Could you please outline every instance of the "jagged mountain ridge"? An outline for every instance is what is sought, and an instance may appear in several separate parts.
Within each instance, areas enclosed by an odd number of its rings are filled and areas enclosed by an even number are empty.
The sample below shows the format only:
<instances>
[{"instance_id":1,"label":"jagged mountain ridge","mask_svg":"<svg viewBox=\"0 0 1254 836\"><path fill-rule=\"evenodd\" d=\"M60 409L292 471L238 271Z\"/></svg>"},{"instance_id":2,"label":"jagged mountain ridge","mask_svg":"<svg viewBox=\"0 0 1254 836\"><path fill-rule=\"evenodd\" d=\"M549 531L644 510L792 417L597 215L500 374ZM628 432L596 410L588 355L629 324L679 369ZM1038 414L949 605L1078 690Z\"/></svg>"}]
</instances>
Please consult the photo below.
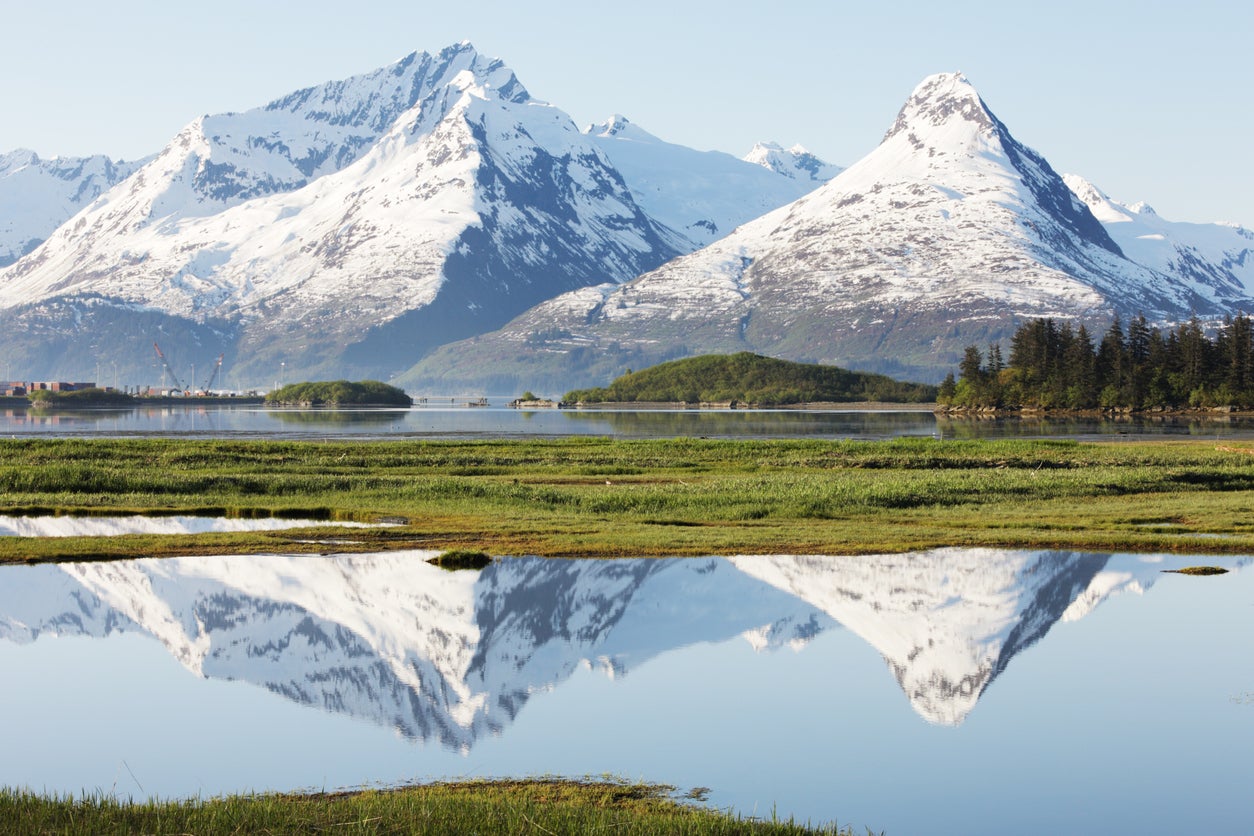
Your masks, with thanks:
<instances>
[{"instance_id":1,"label":"jagged mountain ridge","mask_svg":"<svg viewBox=\"0 0 1254 836\"><path fill-rule=\"evenodd\" d=\"M1254 295L1254 231L1234 224L1202 224L1174 222L1163 219L1146 203L1125 204L1112 199L1096 186L1079 176L1068 174L1062 177L1068 186L1088 207L1128 258L1160 273L1171 276L1184 285L1193 284L1199 294L1212 293L1222 303L1238 309Z\"/></svg>"},{"instance_id":2,"label":"jagged mountain ridge","mask_svg":"<svg viewBox=\"0 0 1254 836\"><path fill-rule=\"evenodd\" d=\"M803 146L798 144L786 149L774 142L758 142L743 159L748 162L764 167L787 178L811 183L815 186L828 182L843 171L842 167L825 162L810 152Z\"/></svg>"},{"instance_id":3,"label":"jagged mountain ridge","mask_svg":"<svg viewBox=\"0 0 1254 836\"><path fill-rule=\"evenodd\" d=\"M525 558L498 561L480 573L448 573L425 564L420 553L329 557L186 558L8 568L0 593L0 638L26 644L47 635L102 637L135 630L156 638L185 668L202 677L252 683L298 703L361 718L415 738L463 750L510 725L530 698L556 687L580 667L595 666L611 677L623 676L674 647L743 638L759 651L802 647L826 631L842 625L876 648L916 712L930 723L959 725L1016 655L1043 638L1055 623L1081 619L1113 594L1145 592L1162 574L1158 557L941 550L922 554L845 558L762 556L732 558L577 561Z\"/></svg>"},{"instance_id":4,"label":"jagged mountain ridge","mask_svg":"<svg viewBox=\"0 0 1254 836\"><path fill-rule=\"evenodd\" d=\"M35 342L106 306L112 318L127 320L129 310L171 320L158 327L202 330L196 338L236 352L236 370L285 364L294 374L338 365L385 376L434 344L494 327L534 303L608 275L624 280L677 254L659 226L641 212L616 171L560 110L530 97L509 69L462 44L435 56L415 55L384 71L292 95L252 112L197 119L154 160L0 276L0 300L11 323Z\"/></svg>"},{"instance_id":5,"label":"jagged mountain ridge","mask_svg":"<svg viewBox=\"0 0 1254 836\"><path fill-rule=\"evenodd\" d=\"M37 247L62 224L106 191L138 170L148 160L132 161L113 160L105 156L42 158L32 150L20 149L0 156L0 268L8 266Z\"/></svg>"},{"instance_id":6,"label":"jagged mountain ridge","mask_svg":"<svg viewBox=\"0 0 1254 836\"><path fill-rule=\"evenodd\" d=\"M401 378L411 384L473 378L488 356L510 358L493 372L542 385L562 380L568 388L606 383L624 370L693 354L744 351L936 381L953 368L966 345L1007 339L1023 319L1046 316L1106 324L1114 313L1165 318L1220 315L1243 303L1227 282L1186 281L1132 262L1042 156L1016 140L959 73L926 78L914 91L878 148L827 184L701 250L675 260L624 285L585 288L538 306L493 335L442 348Z\"/></svg>"},{"instance_id":7,"label":"jagged mountain ridge","mask_svg":"<svg viewBox=\"0 0 1254 836\"><path fill-rule=\"evenodd\" d=\"M630 184L609 158L614 139L580 133L561 110L533 98L502 61L482 57L465 41L434 56L419 52L371 73L302 90L250 111L199 117L133 176L58 229L42 246L0 274L0 333L13 364L36 376L64 375L84 358L107 356L128 367L125 375L150 375L152 339L160 339L177 363L225 351L234 377L269 382L276 367L295 375L390 376L438 344L493 329L534 304L591 282L626 280L812 187L724 154L696 152L649 136L646 150L614 152L629 161ZM634 161L642 153L671 175L694 169L674 183Z\"/></svg>"}]
</instances>

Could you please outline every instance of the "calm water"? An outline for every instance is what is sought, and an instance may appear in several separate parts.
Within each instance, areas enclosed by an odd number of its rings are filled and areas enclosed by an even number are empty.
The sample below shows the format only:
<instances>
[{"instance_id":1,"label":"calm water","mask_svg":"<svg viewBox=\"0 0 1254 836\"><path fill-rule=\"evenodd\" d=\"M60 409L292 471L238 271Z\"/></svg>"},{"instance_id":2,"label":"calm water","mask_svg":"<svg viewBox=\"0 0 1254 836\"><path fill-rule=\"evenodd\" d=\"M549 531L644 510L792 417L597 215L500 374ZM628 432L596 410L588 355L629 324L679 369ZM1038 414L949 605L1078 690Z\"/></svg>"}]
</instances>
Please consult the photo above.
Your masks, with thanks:
<instances>
[{"instance_id":1,"label":"calm water","mask_svg":"<svg viewBox=\"0 0 1254 836\"><path fill-rule=\"evenodd\" d=\"M92 537L131 534L187 534L216 532L271 531L314 526L353 527L375 527L386 524L323 520L266 518L254 519L186 516L149 516L97 517L62 516L18 516L0 515L0 537L12 536L21 537Z\"/></svg>"},{"instance_id":2,"label":"calm water","mask_svg":"<svg viewBox=\"0 0 1254 836\"><path fill-rule=\"evenodd\" d=\"M1042 437L1114 438L1139 435L1254 437L1254 420L1223 417L1119 420L972 419L962 420L938 418L929 411L670 410L662 411L543 410L525 411L510 409L501 402L486 408L429 405L407 409L334 410L274 410L261 407L193 406L147 407L123 410L46 411L0 408L0 436L148 436L298 438L514 438L585 435L631 438L687 437L740 438L889 438L905 436L934 436L944 438Z\"/></svg>"},{"instance_id":3,"label":"calm water","mask_svg":"<svg viewBox=\"0 0 1254 836\"><path fill-rule=\"evenodd\" d=\"M920 554L848 558L770 557L597 561L506 559L480 572L447 573L422 563L423 553L322 557L193 558L0 569L0 666L10 687L0 689L0 784L60 792L101 791L127 796L212 794L253 789L332 788L471 776L608 773L712 789L710 803L749 814L779 814L905 833L1248 833L1254 769L1254 574L1247 559L946 549ZM1234 571L1219 577L1186 577L1161 570L1200 562L1224 564Z\"/></svg>"}]
</instances>

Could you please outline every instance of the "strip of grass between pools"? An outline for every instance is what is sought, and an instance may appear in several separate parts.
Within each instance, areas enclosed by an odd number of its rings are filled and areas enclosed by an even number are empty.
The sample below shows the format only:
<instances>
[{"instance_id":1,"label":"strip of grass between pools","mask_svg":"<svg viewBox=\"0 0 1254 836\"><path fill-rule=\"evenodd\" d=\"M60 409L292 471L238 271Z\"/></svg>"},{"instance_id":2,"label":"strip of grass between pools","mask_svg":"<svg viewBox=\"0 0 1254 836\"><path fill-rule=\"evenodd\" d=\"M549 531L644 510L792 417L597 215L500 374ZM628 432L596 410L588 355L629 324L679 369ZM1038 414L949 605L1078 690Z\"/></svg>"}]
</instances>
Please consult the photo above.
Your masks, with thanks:
<instances>
[{"instance_id":1,"label":"strip of grass between pools","mask_svg":"<svg viewBox=\"0 0 1254 836\"><path fill-rule=\"evenodd\" d=\"M1248 452L1203 441L1084 443L1065 441L833 441L626 440L584 438L519 441L282 442L161 439L0 440L0 514L26 508L81 513L188 513L195 510L291 517L318 512L333 518L370 522L385 516L406 518L408 525L361 534L337 551L371 551L412 548L586 557L760 553L857 554L952 546L1226 554L1254 554L1254 458ZM67 538L57 543L0 543L0 561L104 559L151 555L322 551L316 528L296 531L108 538Z\"/></svg>"},{"instance_id":2,"label":"strip of grass between pools","mask_svg":"<svg viewBox=\"0 0 1254 836\"><path fill-rule=\"evenodd\" d=\"M216 834L326 832L357 834L421 833L426 834L578 834L598 832L645 836L662 833L720 836L734 834L801 836L808 834L853 835L850 828L802 825L793 821L762 821L742 818L730 812L710 810L676 798L674 788L664 785L598 780L533 779L529 780L488 780L422 785L395 789L329 793L248 795L180 801L127 802L100 795L81 798L50 798L23 791L0 789L0 819L9 835L37 834L174 833Z\"/></svg>"}]
</instances>

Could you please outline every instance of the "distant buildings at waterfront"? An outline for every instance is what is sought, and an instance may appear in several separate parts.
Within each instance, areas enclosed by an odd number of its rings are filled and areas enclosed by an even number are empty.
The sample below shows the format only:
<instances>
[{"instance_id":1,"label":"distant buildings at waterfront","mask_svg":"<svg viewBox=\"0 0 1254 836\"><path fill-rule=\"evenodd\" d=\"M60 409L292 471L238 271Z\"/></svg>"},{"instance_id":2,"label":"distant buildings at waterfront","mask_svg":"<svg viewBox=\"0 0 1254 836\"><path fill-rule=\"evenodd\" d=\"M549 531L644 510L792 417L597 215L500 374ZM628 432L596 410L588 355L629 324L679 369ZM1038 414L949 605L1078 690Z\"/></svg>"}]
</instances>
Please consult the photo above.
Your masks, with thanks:
<instances>
[{"instance_id":1,"label":"distant buildings at waterfront","mask_svg":"<svg viewBox=\"0 0 1254 836\"><path fill-rule=\"evenodd\" d=\"M25 396L34 391L68 392L96 388L96 382L34 381L30 382L20 381L0 382L0 396Z\"/></svg>"}]
</instances>

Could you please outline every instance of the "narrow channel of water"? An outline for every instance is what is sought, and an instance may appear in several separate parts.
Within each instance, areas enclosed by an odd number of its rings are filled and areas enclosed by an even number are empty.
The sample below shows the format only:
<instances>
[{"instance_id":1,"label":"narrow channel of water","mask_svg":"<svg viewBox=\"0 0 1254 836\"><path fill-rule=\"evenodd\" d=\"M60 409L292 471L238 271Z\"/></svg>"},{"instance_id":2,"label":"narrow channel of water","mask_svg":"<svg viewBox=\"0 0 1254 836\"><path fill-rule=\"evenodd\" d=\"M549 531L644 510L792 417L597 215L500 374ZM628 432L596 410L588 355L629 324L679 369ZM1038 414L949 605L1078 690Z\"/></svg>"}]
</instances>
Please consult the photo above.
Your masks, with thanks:
<instances>
[{"instance_id":1,"label":"narrow channel of water","mask_svg":"<svg viewBox=\"0 0 1254 836\"><path fill-rule=\"evenodd\" d=\"M1247 559L950 549L910 555L573 561L506 558L479 572L444 572L423 562L430 552L321 557L275 556L154 560L0 568L0 665L13 687L0 690L0 736L13 756L0 762L0 784L54 791L179 796L248 790L352 787L438 778L607 773L712 788L711 803L747 814L790 816L904 833L1239 833L1249 826L1246 792L1254 779L1254 579ZM1201 560L1233 570L1215 578L1163 573Z\"/></svg>"}]
</instances>

